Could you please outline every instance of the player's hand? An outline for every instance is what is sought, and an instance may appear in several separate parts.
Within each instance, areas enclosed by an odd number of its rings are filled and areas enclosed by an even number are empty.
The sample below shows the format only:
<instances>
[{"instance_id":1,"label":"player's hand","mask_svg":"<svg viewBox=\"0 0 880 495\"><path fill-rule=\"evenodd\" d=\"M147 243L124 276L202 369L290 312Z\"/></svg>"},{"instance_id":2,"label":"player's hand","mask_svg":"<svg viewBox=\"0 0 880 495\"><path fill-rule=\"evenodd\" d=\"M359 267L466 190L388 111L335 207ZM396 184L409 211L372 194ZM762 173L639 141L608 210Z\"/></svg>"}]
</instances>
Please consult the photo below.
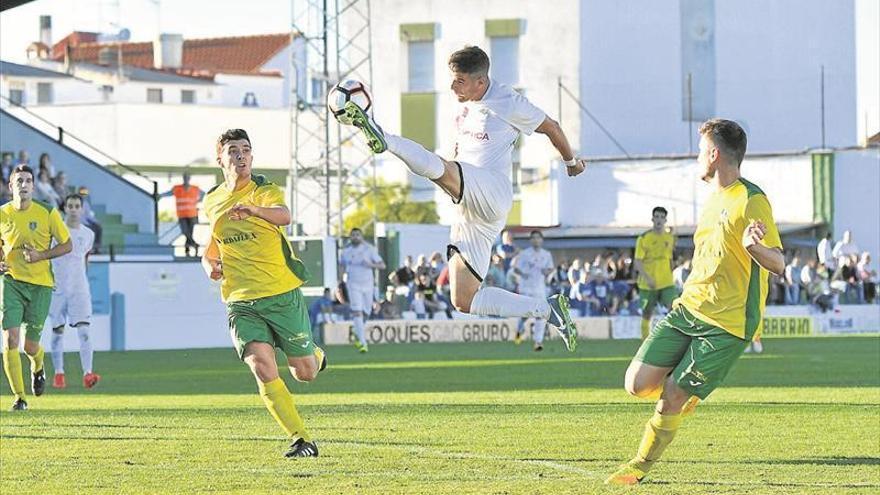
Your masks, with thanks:
<instances>
[{"instance_id":1,"label":"player's hand","mask_svg":"<svg viewBox=\"0 0 880 495\"><path fill-rule=\"evenodd\" d=\"M43 260L42 253L34 248L28 244L23 244L23 257L27 263L34 263Z\"/></svg>"},{"instance_id":2,"label":"player's hand","mask_svg":"<svg viewBox=\"0 0 880 495\"><path fill-rule=\"evenodd\" d=\"M211 268L211 272L209 275L210 279L215 281L223 279L223 274L222 263L218 261L210 261Z\"/></svg>"},{"instance_id":3,"label":"player's hand","mask_svg":"<svg viewBox=\"0 0 880 495\"><path fill-rule=\"evenodd\" d=\"M9 268L8 264L4 261L0 261L0 274L2 274L6 273L9 269Z\"/></svg>"},{"instance_id":4,"label":"player's hand","mask_svg":"<svg viewBox=\"0 0 880 495\"><path fill-rule=\"evenodd\" d=\"M566 162L566 169L568 176L573 177L578 175L584 171L587 163L586 160L587 159L575 157L573 160L573 164L570 165Z\"/></svg>"},{"instance_id":5,"label":"player's hand","mask_svg":"<svg viewBox=\"0 0 880 495\"><path fill-rule=\"evenodd\" d=\"M767 228L763 222L759 220L752 220L749 224L744 233L742 242L744 247L747 249L757 244L759 244L766 234Z\"/></svg>"},{"instance_id":6,"label":"player's hand","mask_svg":"<svg viewBox=\"0 0 880 495\"><path fill-rule=\"evenodd\" d=\"M228 213L228 218L232 220L244 220L252 216L256 216L256 208L255 206L238 203L231 208Z\"/></svg>"}]
</instances>

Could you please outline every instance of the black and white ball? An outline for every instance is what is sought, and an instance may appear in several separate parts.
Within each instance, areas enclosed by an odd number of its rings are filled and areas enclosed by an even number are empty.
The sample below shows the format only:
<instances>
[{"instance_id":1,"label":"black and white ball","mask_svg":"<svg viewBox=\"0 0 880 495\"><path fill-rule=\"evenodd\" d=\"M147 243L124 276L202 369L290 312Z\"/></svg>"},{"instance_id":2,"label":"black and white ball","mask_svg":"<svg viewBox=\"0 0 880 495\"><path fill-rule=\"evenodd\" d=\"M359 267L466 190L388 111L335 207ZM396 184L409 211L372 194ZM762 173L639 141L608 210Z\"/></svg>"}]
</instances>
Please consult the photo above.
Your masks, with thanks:
<instances>
[{"instance_id":1,"label":"black and white ball","mask_svg":"<svg viewBox=\"0 0 880 495\"><path fill-rule=\"evenodd\" d=\"M345 114L344 107L347 102L352 101L361 108L365 112L369 112L371 108L372 100L366 85L356 80L346 80L336 84L329 92L327 102L329 110L339 122L346 125L350 125L351 123Z\"/></svg>"}]
</instances>

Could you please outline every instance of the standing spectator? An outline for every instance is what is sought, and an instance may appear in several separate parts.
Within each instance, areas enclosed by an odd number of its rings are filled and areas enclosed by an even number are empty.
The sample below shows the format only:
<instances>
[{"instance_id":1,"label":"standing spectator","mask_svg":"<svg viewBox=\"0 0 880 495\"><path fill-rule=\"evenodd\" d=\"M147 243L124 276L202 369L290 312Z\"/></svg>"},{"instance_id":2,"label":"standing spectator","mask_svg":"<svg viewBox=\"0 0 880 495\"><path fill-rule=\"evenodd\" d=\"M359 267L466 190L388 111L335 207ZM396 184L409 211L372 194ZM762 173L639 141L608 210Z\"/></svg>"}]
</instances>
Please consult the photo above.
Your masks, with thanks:
<instances>
[{"instance_id":1,"label":"standing spectator","mask_svg":"<svg viewBox=\"0 0 880 495\"><path fill-rule=\"evenodd\" d=\"M12 197L11 191L8 187L7 183L4 179L4 181L0 181L0 206L1 206L11 201Z\"/></svg>"},{"instance_id":2,"label":"standing spectator","mask_svg":"<svg viewBox=\"0 0 880 495\"><path fill-rule=\"evenodd\" d=\"M61 198L54 189L49 172L45 169L41 169L38 173L38 180L35 185L34 199L48 204L55 208L59 208L62 206L62 202Z\"/></svg>"},{"instance_id":3,"label":"standing spectator","mask_svg":"<svg viewBox=\"0 0 880 495\"><path fill-rule=\"evenodd\" d=\"M797 253L795 253L788 265L785 268L784 274L785 296L785 304L790 305L796 305L800 303L800 275L801 269L799 257Z\"/></svg>"},{"instance_id":4,"label":"standing spectator","mask_svg":"<svg viewBox=\"0 0 880 495\"><path fill-rule=\"evenodd\" d=\"M359 228L353 228L350 233L350 244L343 249L340 259L340 263L344 271L348 294L353 317L353 324L357 340L355 345L361 353L367 352L368 348L365 333L365 319L371 313L376 288L374 280L374 269L385 270L385 264L375 247L364 241L363 234Z\"/></svg>"},{"instance_id":5,"label":"standing spectator","mask_svg":"<svg viewBox=\"0 0 880 495\"><path fill-rule=\"evenodd\" d=\"M448 305L437 299L437 286L427 273L423 273L418 276L416 287L416 297L414 300L414 305L417 300L423 305L428 317L432 319L435 312L444 311L449 319L452 319L451 310ZM414 311L419 312L414 306Z\"/></svg>"},{"instance_id":6,"label":"standing spectator","mask_svg":"<svg viewBox=\"0 0 880 495\"><path fill-rule=\"evenodd\" d=\"M23 149L19 151L18 156L18 160L17 165L25 165L30 166L29 161L29 154L27 150Z\"/></svg>"},{"instance_id":7,"label":"standing spectator","mask_svg":"<svg viewBox=\"0 0 880 495\"><path fill-rule=\"evenodd\" d=\"M317 299L309 306L308 311L313 332L313 336L317 343L323 342L324 330L325 324L333 321L333 305L334 301L332 297L330 288L325 288L321 297Z\"/></svg>"},{"instance_id":8,"label":"standing spectator","mask_svg":"<svg viewBox=\"0 0 880 495\"><path fill-rule=\"evenodd\" d=\"M503 258L497 253L493 253L490 266L484 281L485 286L490 287L497 287L506 289L506 276L503 269Z\"/></svg>"},{"instance_id":9,"label":"standing spectator","mask_svg":"<svg viewBox=\"0 0 880 495\"><path fill-rule=\"evenodd\" d=\"M9 181L12 169L14 165L13 162L13 154L8 152L2 154L2 158L0 158L0 182L5 184Z\"/></svg>"},{"instance_id":10,"label":"standing spectator","mask_svg":"<svg viewBox=\"0 0 880 495\"><path fill-rule=\"evenodd\" d=\"M580 258L574 258L569 268L568 267L567 277L571 290L568 297L572 300L577 299L576 287L581 279L582 272L585 271Z\"/></svg>"},{"instance_id":11,"label":"standing spectator","mask_svg":"<svg viewBox=\"0 0 880 495\"><path fill-rule=\"evenodd\" d=\"M102 225L99 223L90 203L90 197L88 188L84 187L80 187L78 193L83 199L82 207L83 208L81 222L92 230L95 234L93 254L97 254L101 245L102 235Z\"/></svg>"},{"instance_id":12,"label":"standing spectator","mask_svg":"<svg viewBox=\"0 0 880 495\"><path fill-rule=\"evenodd\" d=\"M430 261L430 275L432 279L436 282L438 277L447 264L443 261L443 257L440 252L435 251L431 254Z\"/></svg>"},{"instance_id":13,"label":"standing spectator","mask_svg":"<svg viewBox=\"0 0 880 495\"><path fill-rule=\"evenodd\" d=\"M591 283L588 270L580 270L578 279L572 289L574 296L572 299L572 307L578 310L581 316L587 317L592 315L593 286Z\"/></svg>"},{"instance_id":14,"label":"standing spectator","mask_svg":"<svg viewBox=\"0 0 880 495\"><path fill-rule=\"evenodd\" d=\"M823 265L827 270L832 271L835 269L835 265L834 258L832 254L832 249L833 245L831 232L828 232L822 240L820 240L817 246L817 255L819 264Z\"/></svg>"},{"instance_id":15,"label":"standing spectator","mask_svg":"<svg viewBox=\"0 0 880 495\"><path fill-rule=\"evenodd\" d=\"M869 253L866 251L862 253L860 260L857 265L857 275L862 285L863 293L863 301L872 304L876 296L877 280L877 272L870 267L871 258Z\"/></svg>"},{"instance_id":16,"label":"standing spectator","mask_svg":"<svg viewBox=\"0 0 880 495\"><path fill-rule=\"evenodd\" d=\"M836 243L832 251L832 256L837 262L838 267L843 264L844 258L848 258L854 255L859 256L860 252L857 245L853 242L851 230L846 230L843 234L842 240Z\"/></svg>"},{"instance_id":17,"label":"standing spectator","mask_svg":"<svg viewBox=\"0 0 880 495\"><path fill-rule=\"evenodd\" d=\"M159 195L159 198L171 196L175 196L176 206L176 212L180 229L185 238L185 255L189 258L191 247L193 250L193 256L198 256L198 245L193 237L194 226L198 223L198 202L201 201L205 194L198 186L190 185L190 172L184 171L182 179L182 184L174 185L171 190Z\"/></svg>"},{"instance_id":18,"label":"standing spectator","mask_svg":"<svg viewBox=\"0 0 880 495\"><path fill-rule=\"evenodd\" d=\"M52 181L53 187L58 196L62 198L66 198L71 192L70 187L67 182L67 177L65 172L62 171L55 175Z\"/></svg>"},{"instance_id":19,"label":"standing spectator","mask_svg":"<svg viewBox=\"0 0 880 495\"><path fill-rule=\"evenodd\" d=\"M502 242L497 247L495 252L502 257L504 273L509 271L512 261L518 252L518 250L514 244L512 233L508 230L504 230L502 233Z\"/></svg>"},{"instance_id":20,"label":"standing spectator","mask_svg":"<svg viewBox=\"0 0 880 495\"><path fill-rule=\"evenodd\" d=\"M40 155L39 160L39 167L38 174L44 170L48 173L50 179L52 179L56 176L56 172L50 158L49 154L44 152ZM67 197L66 196L61 197Z\"/></svg>"},{"instance_id":21,"label":"standing spectator","mask_svg":"<svg viewBox=\"0 0 880 495\"><path fill-rule=\"evenodd\" d=\"M395 303L395 289L391 286L387 286L385 293L385 297L378 305L376 313L378 319L387 320L396 320L401 318L401 312Z\"/></svg>"},{"instance_id":22,"label":"standing spectator","mask_svg":"<svg viewBox=\"0 0 880 495\"><path fill-rule=\"evenodd\" d=\"M593 272L593 280L588 284L591 285L593 312L594 315L616 315L618 304L611 285L607 279L605 271L601 269L595 269Z\"/></svg>"}]
</instances>

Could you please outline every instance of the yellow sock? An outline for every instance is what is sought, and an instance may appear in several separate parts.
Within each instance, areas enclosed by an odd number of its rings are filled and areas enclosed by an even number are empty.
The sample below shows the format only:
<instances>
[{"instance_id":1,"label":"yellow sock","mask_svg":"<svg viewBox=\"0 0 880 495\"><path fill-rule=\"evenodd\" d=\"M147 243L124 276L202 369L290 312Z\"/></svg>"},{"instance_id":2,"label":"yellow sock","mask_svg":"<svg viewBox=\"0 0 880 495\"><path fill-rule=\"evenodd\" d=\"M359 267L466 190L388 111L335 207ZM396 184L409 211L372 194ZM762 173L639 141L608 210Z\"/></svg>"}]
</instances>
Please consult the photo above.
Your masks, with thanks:
<instances>
[{"instance_id":1,"label":"yellow sock","mask_svg":"<svg viewBox=\"0 0 880 495\"><path fill-rule=\"evenodd\" d=\"M653 416L646 425L642 440L636 457L630 464L645 472L649 471L653 465L660 457L664 451L674 438L682 420L681 414L663 415L656 411Z\"/></svg>"},{"instance_id":2,"label":"yellow sock","mask_svg":"<svg viewBox=\"0 0 880 495\"><path fill-rule=\"evenodd\" d=\"M28 355L31 367L31 373L36 373L42 370L44 366L44 348L40 345L38 345L38 350L34 356Z\"/></svg>"},{"instance_id":3,"label":"yellow sock","mask_svg":"<svg viewBox=\"0 0 880 495\"><path fill-rule=\"evenodd\" d=\"M23 398L25 395L25 387L22 372L21 358L18 349L7 349L3 354L3 367L13 393L18 398Z\"/></svg>"},{"instance_id":4,"label":"yellow sock","mask_svg":"<svg viewBox=\"0 0 880 495\"><path fill-rule=\"evenodd\" d=\"M278 423L287 433L291 438L302 438L306 441L311 441L311 438L305 428L303 420L297 411L293 401L292 395L281 378L277 378L269 383L258 382L260 394L268 410Z\"/></svg>"},{"instance_id":5,"label":"yellow sock","mask_svg":"<svg viewBox=\"0 0 880 495\"><path fill-rule=\"evenodd\" d=\"M641 330L642 340L645 340L648 336L650 332L650 324L651 320L649 319L642 319L641 322Z\"/></svg>"}]
</instances>

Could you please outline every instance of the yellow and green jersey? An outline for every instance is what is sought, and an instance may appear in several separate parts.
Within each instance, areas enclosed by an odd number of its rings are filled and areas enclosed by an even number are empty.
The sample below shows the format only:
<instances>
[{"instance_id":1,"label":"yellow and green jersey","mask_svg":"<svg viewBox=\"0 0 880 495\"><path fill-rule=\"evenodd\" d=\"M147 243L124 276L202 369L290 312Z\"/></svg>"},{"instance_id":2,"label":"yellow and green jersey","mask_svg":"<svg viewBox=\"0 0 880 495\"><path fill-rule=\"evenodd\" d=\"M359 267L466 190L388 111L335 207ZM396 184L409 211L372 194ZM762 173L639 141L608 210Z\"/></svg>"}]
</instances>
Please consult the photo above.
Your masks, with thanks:
<instances>
[{"instance_id":1,"label":"yellow and green jersey","mask_svg":"<svg viewBox=\"0 0 880 495\"><path fill-rule=\"evenodd\" d=\"M208 192L204 199L204 209L209 220L212 238L218 244L224 276L221 287L221 295L225 302L247 301L276 295L288 292L302 285L308 276L304 266L295 256L282 228L254 216L241 220L230 220L227 215L232 206L240 204L268 207L285 206L284 196L281 189L261 176L252 176L252 180L244 187L233 192L220 185Z\"/></svg>"},{"instance_id":2,"label":"yellow and green jersey","mask_svg":"<svg viewBox=\"0 0 880 495\"><path fill-rule=\"evenodd\" d=\"M750 222L760 220L767 226L767 232L761 243L768 248L783 248L768 199L758 187L742 178L724 189L715 192L707 201L694 236L695 248L691 272L684 286L682 295L675 304L681 304L695 316L738 337L750 340L756 333L760 333L768 289L769 273L754 261L742 244L743 235Z\"/></svg>"},{"instance_id":3,"label":"yellow and green jersey","mask_svg":"<svg viewBox=\"0 0 880 495\"><path fill-rule=\"evenodd\" d=\"M670 232L655 233L653 230L649 230L638 237L636 244L635 259L641 260L643 272L650 276L655 284L654 291L674 285L671 267L671 263L675 244L675 236ZM638 279L638 287L642 290L651 290L641 272Z\"/></svg>"},{"instance_id":4,"label":"yellow and green jersey","mask_svg":"<svg viewBox=\"0 0 880 495\"><path fill-rule=\"evenodd\" d=\"M9 267L9 273L15 280L42 286L55 287L51 261L45 260L29 263L24 260L24 246L29 245L38 252L50 249L53 237L58 243L68 242L70 234L57 208L43 202L32 200L28 208L24 210L16 210L11 201L0 208L0 242L5 260Z\"/></svg>"}]
</instances>

